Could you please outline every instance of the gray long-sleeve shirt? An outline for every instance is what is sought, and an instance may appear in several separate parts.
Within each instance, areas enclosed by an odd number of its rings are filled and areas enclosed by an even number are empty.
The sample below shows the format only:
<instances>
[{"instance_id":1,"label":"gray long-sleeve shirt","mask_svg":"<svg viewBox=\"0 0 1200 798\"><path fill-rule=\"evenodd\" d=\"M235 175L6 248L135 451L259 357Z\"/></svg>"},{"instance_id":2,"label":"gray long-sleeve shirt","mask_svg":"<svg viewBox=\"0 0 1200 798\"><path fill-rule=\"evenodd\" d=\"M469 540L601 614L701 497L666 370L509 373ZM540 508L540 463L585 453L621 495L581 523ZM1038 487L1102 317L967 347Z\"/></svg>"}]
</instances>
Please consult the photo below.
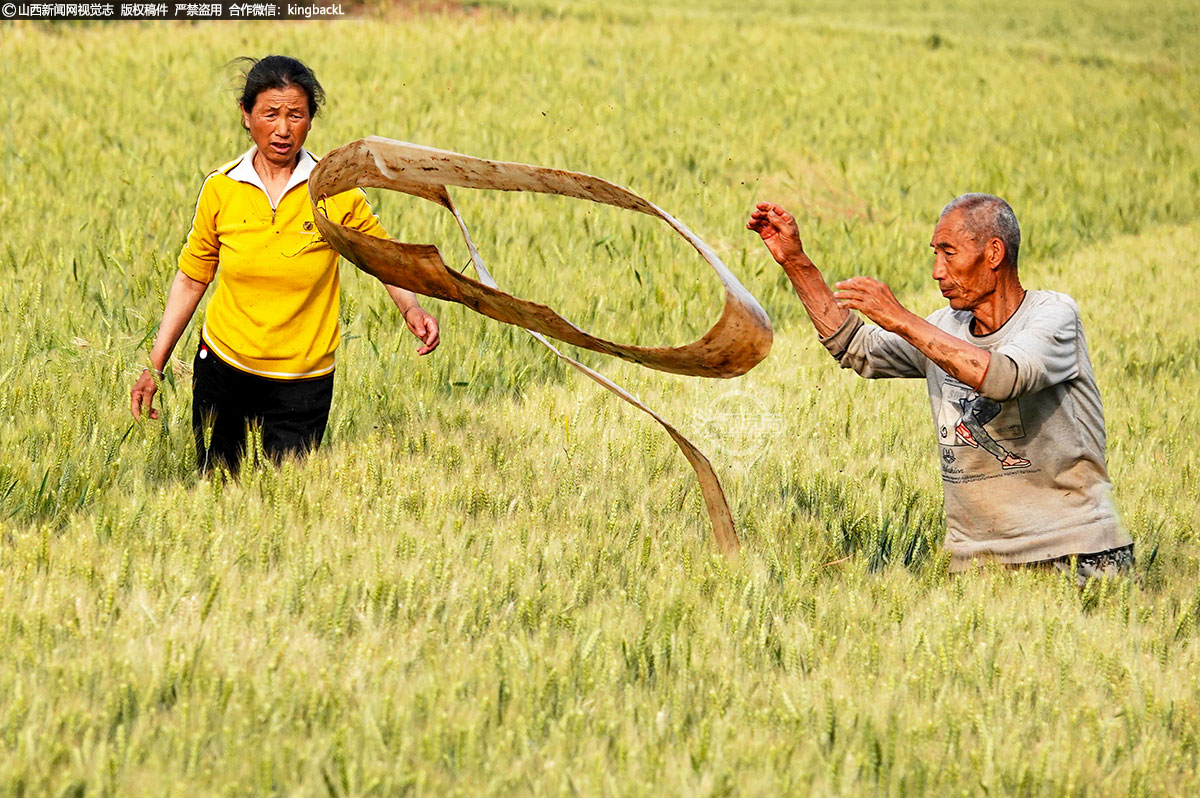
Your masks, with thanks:
<instances>
[{"instance_id":1,"label":"gray long-sleeve shirt","mask_svg":"<svg viewBox=\"0 0 1200 798\"><path fill-rule=\"evenodd\" d=\"M868 378L925 377L942 465L947 530L945 545L952 556L951 571L966 569L974 558L1019 564L1107 550L1132 543L1117 514L1105 462L1105 428L1102 408L1076 303L1064 293L1029 290L1017 311L1000 329L984 337L971 334L972 313L943 307L927 320L946 332L989 351L993 357L979 392L953 378L900 336L851 317L833 336L821 340L842 365Z\"/></svg>"}]
</instances>

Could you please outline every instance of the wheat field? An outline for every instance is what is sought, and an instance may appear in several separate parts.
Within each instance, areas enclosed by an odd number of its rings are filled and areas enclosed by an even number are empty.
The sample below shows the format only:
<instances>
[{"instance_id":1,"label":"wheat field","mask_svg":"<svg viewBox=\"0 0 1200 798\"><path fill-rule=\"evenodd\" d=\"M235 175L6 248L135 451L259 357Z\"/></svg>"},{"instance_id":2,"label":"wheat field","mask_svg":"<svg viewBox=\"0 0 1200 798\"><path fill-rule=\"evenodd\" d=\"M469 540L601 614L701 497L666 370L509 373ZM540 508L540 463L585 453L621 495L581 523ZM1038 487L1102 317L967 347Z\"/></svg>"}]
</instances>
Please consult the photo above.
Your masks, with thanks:
<instances>
[{"instance_id":1,"label":"wheat field","mask_svg":"<svg viewBox=\"0 0 1200 798\"><path fill-rule=\"evenodd\" d=\"M712 0L658 3L517 1L368 7L358 20L330 23L0 25L0 315L0 791L12 795L1183 795L1200 791L1200 487L1200 330L1193 309L1200 292L1200 10L1175 0L1149 13L1116 0L1064 3L839 3L765 0L753 8ZM247 468L238 480L197 477L190 428L190 366L199 324L189 327L166 374L159 421L133 422L127 396L148 352L203 175L245 150L228 61L272 52L293 54L314 67L330 98L307 143L318 155L360 136L382 135L487 157L586 171L629 187L675 215L708 242L770 313L777 334L770 358L736 381L687 379L573 351L657 409L708 453L723 481L745 546L734 560L718 555L691 468L658 426L559 363L520 331L432 299L444 344L422 359L374 280L343 263L342 336L333 412L323 450L304 461ZM808 250L830 279L869 273L921 314L938 308L927 241L942 204L972 189L1006 196L1022 221L1024 285L1068 292L1079 302L1107 415L1109 465L1121 514L1136 543L1136 579L1085 587L1050 573L996 570L948 577L938 467L923 383L862 381L830 362L781 272L743 223L754 201L772 198L797 213ZM454 194L498 283L601 335L642 344L682 344L709 328L721 304L720 285L682 241L649 218L559 198L462 191ZM370 198L393 238L440 245L448 263L465 266L468 256L447 214L410 197L374 191Z\"/></svg>"}]
</instances>

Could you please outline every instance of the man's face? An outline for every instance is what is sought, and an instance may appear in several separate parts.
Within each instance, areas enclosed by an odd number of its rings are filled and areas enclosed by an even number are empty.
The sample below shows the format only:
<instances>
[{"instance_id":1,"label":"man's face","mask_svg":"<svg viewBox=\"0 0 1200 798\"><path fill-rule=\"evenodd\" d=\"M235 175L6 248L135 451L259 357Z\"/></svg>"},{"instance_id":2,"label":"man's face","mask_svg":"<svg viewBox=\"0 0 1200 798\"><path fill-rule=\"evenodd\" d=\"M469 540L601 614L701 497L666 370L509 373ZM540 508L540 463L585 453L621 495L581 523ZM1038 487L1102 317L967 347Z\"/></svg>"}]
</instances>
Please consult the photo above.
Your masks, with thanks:
<instances>
[{"instance_id":1,"label":"man's face","mask_svg":"<svg viewBox=\"0 0 1200 798\"><path fill-rule=\"evenodd\" d=\"M976 242L962 227L962 211L954 211L942 217L936 225L930 245L935 250L935 262L932 273L943 295L954 310L973 310L997 289L996 271L988 261L985 244Z\"/></svg>"},{"instance_id":2,"label":"man's face","mask_svg":"<svg viewBox=\"0 0 1200 798\"><path fill-rule=\"evenodd\" d=\"M307 93L299 87L290 86L283 89L268 89L259 93L250 112L243 111L244 123L259 151L268 162L285 168L294 164L311 126L312 120L309 113Z\"/></svg>"}]
</instances>

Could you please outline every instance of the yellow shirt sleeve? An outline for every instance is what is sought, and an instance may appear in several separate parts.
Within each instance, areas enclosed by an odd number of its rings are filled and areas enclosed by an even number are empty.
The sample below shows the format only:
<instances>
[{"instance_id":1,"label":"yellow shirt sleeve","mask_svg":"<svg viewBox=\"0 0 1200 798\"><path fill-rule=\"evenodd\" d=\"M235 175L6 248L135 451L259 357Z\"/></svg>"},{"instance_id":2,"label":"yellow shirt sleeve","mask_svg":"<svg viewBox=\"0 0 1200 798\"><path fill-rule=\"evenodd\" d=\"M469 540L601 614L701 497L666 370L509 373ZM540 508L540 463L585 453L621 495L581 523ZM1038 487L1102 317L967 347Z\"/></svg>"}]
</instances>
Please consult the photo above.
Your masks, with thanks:
<instances>
[{"instance_id":1,"label":"yellow shirt sleeve","mask_svg":"<svg viewBox=\"0 0 1200 798\"><path fill-rule=\"evenodd\" d=\"M344 215L341 224L372 236L380 238L389 238L388 234L372 210L362 189L358 188L346 193L350 200L347 210Z\"/></svg>"},{"instance_id":2,"label":"yellow shirt sleeve","mask_svg":"<svg viewBox=\"0 0 1200 798\"><path fill-rule=\"evenodd\" d=\"M219 243L217 233L217 216L219 204L211 174L202 185L191 229L179 258L178 269L192 279L205 283L211 283L215 276L219 260Z\"/></svg>"}]
</instances>

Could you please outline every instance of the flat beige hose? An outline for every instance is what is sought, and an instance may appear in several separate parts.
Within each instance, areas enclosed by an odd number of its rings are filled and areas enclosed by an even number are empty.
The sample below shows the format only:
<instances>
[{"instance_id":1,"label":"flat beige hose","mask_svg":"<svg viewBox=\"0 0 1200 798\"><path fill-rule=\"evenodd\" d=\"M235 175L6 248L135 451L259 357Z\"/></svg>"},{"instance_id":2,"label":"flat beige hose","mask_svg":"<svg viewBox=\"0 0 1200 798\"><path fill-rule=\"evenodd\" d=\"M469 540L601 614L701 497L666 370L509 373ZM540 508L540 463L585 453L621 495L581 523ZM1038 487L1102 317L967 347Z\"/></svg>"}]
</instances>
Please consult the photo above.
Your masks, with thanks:
<instances>
[{"instance_id":1,"label":"flat beige hose","mask_svg":"<svg viewBox=\"0 0 1200 798\"><path fill-rule=\"evenodd\" d=\"M728 378L744 374L768 356L773 334L766 312L703 241L663 210L627 189L590 175L525 164L494 161L372 136L337 148L320 161L308 180L316 224L324 238L345 258L382 281L420 294L460 303L493 319L521 327L558 356L616 395L655 418L675 441L697 473L719 550L732 555L740 546L729 505L709 459L662 417L604 376L560 352L545 336L668 372L694 376ZM586 333L544 305L516 297L498 290L447 190L447 186L491 190L539 192L587 200L647 214L663 220L694 247L717 274L725 289L724 310L715 325L696 341L679 347L647 347L618 344ZM455 216L480 280L472 280L447 267L436 246L376 238L333 222L323 213L321 200L362 185L393 190L441 204Z\"/></svg>"}]
</instances>

